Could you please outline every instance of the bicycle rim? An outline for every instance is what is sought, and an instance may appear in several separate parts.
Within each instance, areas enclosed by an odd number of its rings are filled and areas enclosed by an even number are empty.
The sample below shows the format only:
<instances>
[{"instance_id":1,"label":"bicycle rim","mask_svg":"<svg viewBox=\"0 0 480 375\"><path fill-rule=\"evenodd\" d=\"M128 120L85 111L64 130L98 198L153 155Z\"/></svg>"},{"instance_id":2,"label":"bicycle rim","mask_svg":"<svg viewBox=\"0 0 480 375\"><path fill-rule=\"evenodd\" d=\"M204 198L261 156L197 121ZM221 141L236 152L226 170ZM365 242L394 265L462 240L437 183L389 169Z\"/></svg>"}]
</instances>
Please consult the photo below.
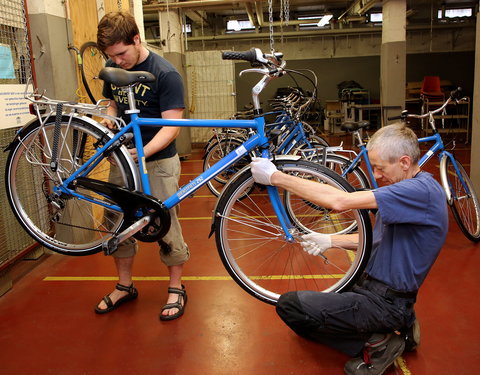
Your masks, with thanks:
<instances>
[{"instance_id":1,"label":"bicycle rim","mask_svg":"<svg viewBox=\"0 0 480 375\"><path fill-rule=\"evenodd\" d=\"M476 242L480 241L480 221L479 219L480 211L478 199L473 185L468 175L461 164L455 160L459 172L462 178L458 175L451 159L449 158L446 163L446 174L452 198L449 204L455 219L465 236L470 240ZM462 181L464 181L469 191L468 194Z\"/></svg>"},{"instance_id":2,"label":"bicycle rim","mask_svg":"<svg viewBox=\"0 0 480 375\"><path fill-rule=\"evenodd\" d=\"M102 98L103 82L99 77L99 72L105 65L107 59L103 53L98 48L96 42L87 42L80 48L80 53L82 60L81 70L83 83L86 91L91 101L95 104L98 100Z\"/></svg>"},{"instance_id":3,"label":"bicycle rim","mask_svg":"<svg viewBox=\"0 0 480 375\"><path fill-rule=\"evenodd\" d=\"M354 219L358 230L358 246L352 250L333 248L324 253L325 258L310 255L304 251L297 241L287 242L274 214L269 197L264 187L254 183L250 170L246 170L227 186L218 203L215 213L215 225L217 249L226 268L236 283L249 293L264 302L275 304L280 295L288 291L301 290L310 290L322 292L337 292L348 289L361 274L368 260L371 246L371 228L368 214L363 210L351 210L347 212L325 214L324 210L314 210L308 205L296 206L295 212L297 225L291 230L294 237L306 232L319 231L326 233L338 233L342 225L351 226ZM284 172L336 186L345 190L348 184L339 177L326 174L322 168L305 161L283 161L275 162ZM285 199L285 191L279 190L281 198ZM303 200L290 195L288 200ZM343 218L350 217L347 224Z\"/></svg>"},{"instance_id":4,"label":"bicycle rim","mask_svg":"<svg viewBox=\"0 0 480 375\"><path fill-rule=\"evenodd\" d=\"M53 186L58 186L87 160L94 152L100 141L107 141L106 135L92 125L80 120L73 120L68 126L66 122L61 123L58 151L58 169L54 173L50 166L52 155L53 136L55 123L51 122L42 127L37 124L28 129L9 154L6 171L6 187L7 195L13 211L20 223L33 238L51 250L68 255L86 255L100 251L102 243L123 225L123 213L111 210L85 200L75 198L65 193L58 196L53 195ZM112 152L109 157L110 162L104 159L85 177L101 181L109 181L128 188L133 188L133 177L127 161L119 150ZM76 193L100 202L111 203L108 198L77 186Z\"/></svg>"}]
</instances>

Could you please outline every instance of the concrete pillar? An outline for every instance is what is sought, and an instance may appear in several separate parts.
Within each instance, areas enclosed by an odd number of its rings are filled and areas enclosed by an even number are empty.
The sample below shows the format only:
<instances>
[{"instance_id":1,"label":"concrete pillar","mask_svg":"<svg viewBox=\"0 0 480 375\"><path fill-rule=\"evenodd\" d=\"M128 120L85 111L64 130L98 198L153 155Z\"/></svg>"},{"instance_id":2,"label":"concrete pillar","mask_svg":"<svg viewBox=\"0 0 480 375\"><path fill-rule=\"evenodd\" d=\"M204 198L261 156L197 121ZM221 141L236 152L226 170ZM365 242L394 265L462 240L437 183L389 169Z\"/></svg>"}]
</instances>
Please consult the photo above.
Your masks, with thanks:
<instances>
[{"instance_id":1,"label":"concrete pillar","mask_svg":"<svg viewBox=\"0 0 480 375\"><path fill-rule=\"evenodd\" d=\"M470 172L470 176L476 190L477 194L480 194L480 142L477 141L480 139L480 60L480 23L479 21L480 13L477 13L476 36L476 46L474 76L474 91L472 103L472 129Z\"/></svg>"},{"instance_id":2,"label":"concrete pillar","mask_svg":"<svg viewBox=\"0 0 480 375\"><path fill-rule=\"evenodd\" d=\"M387 118L393 116L397 116L404 107L405 101L406 69L406 0L386 0L383 4L382 47L381 45L381 60L380 79L381 103L383 108L382 115L382 126L387 125Z\"/></svg>"},{"instance_id":3,"label":"concrete pillar","mask_svg":"<svg viewBox=\"0 0 480 375\"><path fill-rule=\"evenodd\" d=\"M143 11L142 0L134 0L133 2L133 6L131 12L133 14L140 32L140 35L141 41L146 42L145 36L144 25L144 20Z\"/></svg>"},{"instance_id":4,"label":"concrete pillar","mask_svg":"<svg viewBox=\"0 0 480 375\"><path fill-rule=\"evenodd\" d=\"M163 57L175 66L175 67L181 75L183 79L185 90L185 102L186 106L184 114L184 117L189 117L188 109L187 78L185 58L182 30L182 20L178 9L171 9L171 10L159 12L159 21L161 41L163 52ZM180 156L184 156L191 153L191 145L190 128L182 128L179 136L177 139L177 150Z\"/></svg>"},{"instance_id":5,"label":"concrete pillar","mask_svg":"<svg viewBox=\"0 0 480 375\"><path fill-rule=\"evenodd\" d=\"M65 7L63 2L52 0L28 0L28 6L32 48L32 54L34 58L37 80L37 85L40 90L46 90L46 96L54 99L77 100L75 93L77 87L76 68L76 59L74 53L68 50L69 43L72 43L73 36L70 20L66 19Z\"/></svg>"}]
</instances>

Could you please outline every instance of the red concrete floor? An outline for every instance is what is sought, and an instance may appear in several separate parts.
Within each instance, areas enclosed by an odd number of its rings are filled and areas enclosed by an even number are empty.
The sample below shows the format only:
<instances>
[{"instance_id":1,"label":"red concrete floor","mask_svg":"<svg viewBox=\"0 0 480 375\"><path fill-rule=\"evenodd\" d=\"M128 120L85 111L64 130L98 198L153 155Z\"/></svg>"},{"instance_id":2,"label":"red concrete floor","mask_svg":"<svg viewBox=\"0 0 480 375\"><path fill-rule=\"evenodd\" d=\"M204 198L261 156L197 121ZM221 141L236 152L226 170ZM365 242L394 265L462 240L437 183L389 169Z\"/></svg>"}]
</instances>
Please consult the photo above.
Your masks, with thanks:
<instances>
[{"instance_id":1,"label":"red concrete floor","mask_svg":"<svg viewBox=\"0 0 480 375\"><path fill-rule=\"evenodd\" d=\"M45 256L39 261L21 261L11 272L15 279L13 289L0 298L0 374L60 374L64 375L95 374L206 374L210 375L291 374L343 374L343 365L350 358L331 349L305 340L292 333L277 317L273 307L256 300L229 279L217 255L214 239L208 239L211 211L214 200L203 188L196 196L181 204L182 229L191 250L191 258L184 270L184 281L189 297L185 315L176 321L160 322L158 316L167 294L166 272L153 245L142 244L134 268L140 298L107 315L96 315L93 310L102 296L112 290L116 274L112 260L101 254L76 258L54 254ZM478 286L480 282L480 246L467 241L452 218L447 243L420 292L416 309L421 325L421 345L417 352L404 354L396 367L391 367L385 374L446 375L476 374L480 372L480 326L478 322ZM196 150L190 158L182 163L182 183L201 170L201 152ZM468 158L468 149L459 153Z\"/></svg>"}]
</instances>

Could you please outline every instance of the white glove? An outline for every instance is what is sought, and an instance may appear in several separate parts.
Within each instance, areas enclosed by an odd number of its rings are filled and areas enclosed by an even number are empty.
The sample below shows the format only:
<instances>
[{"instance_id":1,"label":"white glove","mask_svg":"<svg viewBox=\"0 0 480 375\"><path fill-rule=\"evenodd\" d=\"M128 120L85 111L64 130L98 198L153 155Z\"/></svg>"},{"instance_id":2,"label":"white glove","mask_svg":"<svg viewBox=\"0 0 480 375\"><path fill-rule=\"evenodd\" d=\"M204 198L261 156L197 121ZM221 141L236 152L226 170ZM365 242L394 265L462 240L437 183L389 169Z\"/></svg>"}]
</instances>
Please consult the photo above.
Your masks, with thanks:
<instances>
[{"instance_id":1,"label":"white glove","mask_svg":"<svg viewBox=\"0 0 480 375\"><path fill-rule=\"evenodd\" d=\"M265 158L253 157L250 165L252 174L255 182L265 185L271 185L271 178L272 174L278 171L276 167L270 160Z\"/></svg>"},{"instance_id":2,"label":"white glove","mask_svg":"<svg viewBox=\"0 0 480 375\"><path fill-rule=\"evenodd\" d=\"M303 250L312 255L319 255L323 254L323 252L332 247L331 235L328 235L320 233L309 233L311 234L302 235L300 239L300 243L303 248Z\"/></svg>"}]
</instances>

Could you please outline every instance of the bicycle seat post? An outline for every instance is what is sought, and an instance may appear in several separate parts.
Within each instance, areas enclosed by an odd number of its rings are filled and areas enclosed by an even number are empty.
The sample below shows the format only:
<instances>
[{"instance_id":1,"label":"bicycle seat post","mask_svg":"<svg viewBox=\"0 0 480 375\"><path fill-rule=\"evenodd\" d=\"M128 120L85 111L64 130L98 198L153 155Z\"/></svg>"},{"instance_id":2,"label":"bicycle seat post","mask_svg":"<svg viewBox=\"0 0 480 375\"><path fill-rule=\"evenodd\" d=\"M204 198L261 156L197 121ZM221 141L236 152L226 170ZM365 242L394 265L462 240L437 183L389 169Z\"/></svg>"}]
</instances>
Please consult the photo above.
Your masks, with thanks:
<instances>
[{"instance_id":1,"label":"bicycle seat post","mask_svg":"<svg viewBox=\"0 0 480 375\"><path fill-rule=\"evenodd\" d=\"M127 97L129 106L129 110L127 110L126 109L125 114L129 114L140 113L140 110L137 109L133 90L133 85L129 85L125 90L127 93Z\"/></svg>"},{"instance_id":2,"label":"bicycle seat post","mask_svg":"<svg viewBox=\"0 0 480 375\"><path fill-rule=\"evenodd\" d=\"M357 144L357 147L361 147L365 145L365 144L362 139L362 137L359 130L356 130L352 132L352 134L355 142L356 140Z\"/></svg>"}]
</instances>

